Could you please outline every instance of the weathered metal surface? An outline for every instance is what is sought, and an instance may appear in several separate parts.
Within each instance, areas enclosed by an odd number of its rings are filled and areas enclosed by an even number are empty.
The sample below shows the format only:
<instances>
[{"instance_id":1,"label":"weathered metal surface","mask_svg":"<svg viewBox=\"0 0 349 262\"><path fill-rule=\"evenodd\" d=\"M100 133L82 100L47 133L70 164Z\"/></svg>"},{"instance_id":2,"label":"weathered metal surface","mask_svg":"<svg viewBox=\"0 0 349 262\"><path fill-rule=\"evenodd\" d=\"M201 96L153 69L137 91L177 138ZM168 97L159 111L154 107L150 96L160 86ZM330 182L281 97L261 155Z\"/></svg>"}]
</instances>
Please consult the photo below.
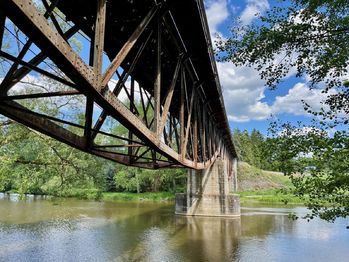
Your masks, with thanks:
<instances>
[{"instance_id":1,"label":"weathered metal surface","mask_svg":"<svg viewBox=\"0 0 349 262\"><path fill-rule=\"evenodd\" d=\"M96 0L87 2L80 0L41 1L46 9L42 15L31 0L0 0L0 40L5 27L4 17L9 18L29 39L23 46L17 57L0 50L0 56L13 62L9 72L2 83L2 95L0 99L0 113L81 150L125 164L150 168L173 167L184 166L197 169L204 169L209 167L218 155L224 155L232 160L236 155L230 134L211 46L207 24L201 0L179 1L130 1L124 0L116 1ZM86 97L85 114L85 124L79 125L33 112L12 101L23 99L32 99L65 95L78 95ZM32 69L73 89L39 94L7 95L8 91L26 75L30 73ZM68 41L80 29L91 41L89 64L86 64L80 54L76 53ZM100 131L108 115L128 129L127 137ZM53 61L66 78L54 74L37 66L47 58ZM98 145L98 133L119 139L125 143L111 145ZM73 24L66 31L62 29L56 17L55 7ZM24 58L33 42L42 51L27 62ZM79 137L54 122L83 128L83 135ZM102 110L98 119L94 121L94 108L97 104ZM110 63L104 72L103 52L109 57ZM110 82L115 76L119 79L112 91ZM124 91L127 101L121 101L117 96ZM140 100L135 100L136 91ZM124 151L113 150L124 147ZM49 23L48 18L52 21L53 27ZM130 87L125 83L129 81Z\"/></svg>"}]
</instances>

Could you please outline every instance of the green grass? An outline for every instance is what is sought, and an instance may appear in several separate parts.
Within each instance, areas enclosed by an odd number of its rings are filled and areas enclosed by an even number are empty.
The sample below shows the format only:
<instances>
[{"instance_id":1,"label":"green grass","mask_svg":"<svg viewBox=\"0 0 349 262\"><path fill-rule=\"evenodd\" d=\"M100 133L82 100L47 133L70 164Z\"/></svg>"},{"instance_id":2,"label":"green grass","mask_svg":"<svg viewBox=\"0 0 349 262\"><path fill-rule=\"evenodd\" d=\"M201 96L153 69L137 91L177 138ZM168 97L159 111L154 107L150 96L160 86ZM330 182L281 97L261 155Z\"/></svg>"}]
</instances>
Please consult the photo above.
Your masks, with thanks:
<instances>
[{"instance_id":1,"label":"green grass","mask_svg":"<svg viewBox=\"0 0 349 262\"><path fill-rule=\"evenodd\" d=\"M239 162L238 167L238 178L239 190L243 191L247 191L264 190L269 189L288 188L292 186L290 179L286 176L279 172L267 171L259 169L244 162Z\"/></svg>"},{"instance_id":2,"label":"green grass","mask_svg":"<svg viewBox=\"0 0 349 262\"><path fill-rule=\"evenodd\" d=\"M102 191L98 189L88 188L85 189L81 188L82 189L76 188L68 188L70 189L65 189L61 191L55 192L51 193L53 194L48 194L50 195L58 197L65 197L70 198L70 197L74 198L92 200L101 200L102 196Z\"/></svg>"},{"instance_id":3,"label":"green grass","mask_svg":"<svg viewBox=\"0 0 349 262\"><path fill-rule=\"evenodd\" d=\"M174 201L175 197L175 193L165 192L155 192L157 193L150 192L142 193L136 194L138 193L120 192L106 192L102 194L102 200L107 201L125 200L132 201Z\"/></svg>"},{"instance_id":4,"label":"green grass","mask_svg":"<svg viewBox=\"0 0 349 262\"><path fill-rule=\"evenodd\" d=\"M258 190L246 191L239 192L240 196L240 200L242 203L251 202L267 203L272 204L303 204L303 200L297 197L292 194L291 190L285 189L266 189L262 190Z\"/></svg>"},{"instance_id":5,"label":"green grass","mask_svg":"<svg viewBox=\"0 0 349 262\"><path fill-rule=\"evenodd\" d=\"M253 202L265 203L270 204L303 204L303 200L297 197L292 194L292 184L289 177L285 176L279 172L267 171L259 169L244 162L240 162L238 166L238 178L240 199L242 203Z\"/></svg>"}]
</instances>

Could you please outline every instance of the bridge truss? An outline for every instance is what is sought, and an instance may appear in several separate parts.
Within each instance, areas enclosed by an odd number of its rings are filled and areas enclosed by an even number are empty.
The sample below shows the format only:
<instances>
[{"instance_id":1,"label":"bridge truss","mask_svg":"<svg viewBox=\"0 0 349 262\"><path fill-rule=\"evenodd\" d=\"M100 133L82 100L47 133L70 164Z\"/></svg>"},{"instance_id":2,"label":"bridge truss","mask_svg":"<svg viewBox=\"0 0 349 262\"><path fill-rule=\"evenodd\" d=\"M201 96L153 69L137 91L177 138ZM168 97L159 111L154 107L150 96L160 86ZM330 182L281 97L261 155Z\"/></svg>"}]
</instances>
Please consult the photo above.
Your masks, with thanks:
<instances>
[{"instance_id":1,"label":"bridge truss","mask_svg":"<svg viewBox=\"0 0 349 262\"><path fill-rule=\"evenodd\" d=\"M143 0L139 1L129 0L108 1L104 0L0 0L0 52L0 57L10 65L0 85L0 113L18 122L83 151L128 165L148 168L183 167L206 169L220 156L231 158L236 156L227 120L202 0ZM75 121L63 117L59 114L42 112L24 102L39 99L68 99L78 96L83 106L76 112ZM55 82L55 89L43 88L41 92L30 92L18 86L24 78L39 74L43 76L48 86ZM12 32L18 44L18 52L4 48L7 36ZM109 118L123 128L107 130L105 126ZM74 40L81 39L87 52L74 49ZM19 30L14 33L9 28L11 23ZM103 143L103 137L110 137L109 143Z\"/></svg>"}]
</instances>

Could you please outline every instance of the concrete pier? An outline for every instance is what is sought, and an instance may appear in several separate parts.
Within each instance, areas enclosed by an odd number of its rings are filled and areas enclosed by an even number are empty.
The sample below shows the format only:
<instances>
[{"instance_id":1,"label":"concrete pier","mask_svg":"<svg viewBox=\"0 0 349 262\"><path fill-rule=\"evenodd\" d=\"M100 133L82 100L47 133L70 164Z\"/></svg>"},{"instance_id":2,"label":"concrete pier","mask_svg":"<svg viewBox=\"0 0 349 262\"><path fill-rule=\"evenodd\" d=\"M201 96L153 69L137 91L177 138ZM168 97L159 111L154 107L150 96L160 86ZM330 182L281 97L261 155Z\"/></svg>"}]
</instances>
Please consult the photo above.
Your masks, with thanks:
<instances>
[{"instance_id":1,"label":"concrete pier","mask_svg":"<svg viewBox=\"0 0 349 262\"><path fill-rule=\"evenodd\" d=\"M239 196L233 193L237 190L236 179L236 165L234 162L221 159L217 159L213 165L209 169L203 170L188 170L187 193L176 194L176 214L180 215L197 216L216 216L233 217L240 216L240 203Z\"/></svg>"}]
</instances>

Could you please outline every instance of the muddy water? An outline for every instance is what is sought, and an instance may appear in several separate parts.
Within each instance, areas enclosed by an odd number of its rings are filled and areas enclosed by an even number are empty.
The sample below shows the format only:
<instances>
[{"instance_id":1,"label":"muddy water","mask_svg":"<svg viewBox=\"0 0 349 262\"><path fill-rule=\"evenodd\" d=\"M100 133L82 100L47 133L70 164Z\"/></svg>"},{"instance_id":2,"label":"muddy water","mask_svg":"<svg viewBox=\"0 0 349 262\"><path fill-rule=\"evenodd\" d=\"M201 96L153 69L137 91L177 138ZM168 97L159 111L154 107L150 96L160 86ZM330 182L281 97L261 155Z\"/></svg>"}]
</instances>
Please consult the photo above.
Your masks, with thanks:
<instances>
[{"instance_id":1,"label":"muddy water","mask_svg":"<svg viewBox=\"0 0 349 262\"><path fill-rule=\"evenodd\" d=\"M8 196L0 193L0 261L195 261L349 261L349 230L345 228L349 224L349 220L339 220L333 224L317 220L309 222L302 220L293 221L288 219L287 213L294 212L301 215L307 211L303 208L293 208L258 206L243 207L241 219L205 218L191 218L174 216L174 205L170 203L97 202L70 199L58 200L30 196L25 200L21 200L15 195Z\"/></svg>"}]
</instances>

